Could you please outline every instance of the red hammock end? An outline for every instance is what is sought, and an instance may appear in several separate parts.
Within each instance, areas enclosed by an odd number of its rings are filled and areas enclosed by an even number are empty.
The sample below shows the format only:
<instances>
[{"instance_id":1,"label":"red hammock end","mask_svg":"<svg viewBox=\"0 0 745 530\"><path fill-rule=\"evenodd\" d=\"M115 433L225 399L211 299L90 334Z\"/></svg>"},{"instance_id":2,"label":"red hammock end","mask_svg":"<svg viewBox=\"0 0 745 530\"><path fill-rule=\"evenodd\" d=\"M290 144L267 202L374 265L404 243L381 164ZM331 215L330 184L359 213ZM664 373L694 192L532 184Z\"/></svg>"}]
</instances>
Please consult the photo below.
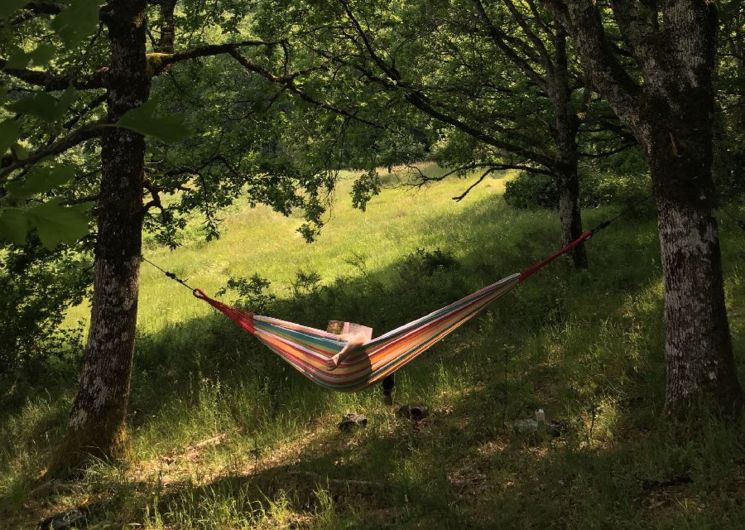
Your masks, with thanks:
<instances>
[{"instance_id":1,"label":"red hammock end","mask_svg":"<svg viewBox=\"0 0 745 530\"><path fill-rule=\"evenodd\" d=\"M246 312L229 306L210 297L202 290L197 288L193 290L193 295L199 299L205 301L232 320L237 325L250 333L254 334L255 330L254 321L254 314L250 312Z\"/></svg>"},{"instance_id":2,"label":"red hammock end","mask_svg":"<svg viewBox=\"0 0 745 530\"><path fill-rule=\"evenodd\" d=\"M547 258L521 271L519 278L519 282L521 283L559 257L564 254L569 252L583 243L593 235L593 231L589 230L580 235L580 236Z\"/></svg>"}]
</instances>

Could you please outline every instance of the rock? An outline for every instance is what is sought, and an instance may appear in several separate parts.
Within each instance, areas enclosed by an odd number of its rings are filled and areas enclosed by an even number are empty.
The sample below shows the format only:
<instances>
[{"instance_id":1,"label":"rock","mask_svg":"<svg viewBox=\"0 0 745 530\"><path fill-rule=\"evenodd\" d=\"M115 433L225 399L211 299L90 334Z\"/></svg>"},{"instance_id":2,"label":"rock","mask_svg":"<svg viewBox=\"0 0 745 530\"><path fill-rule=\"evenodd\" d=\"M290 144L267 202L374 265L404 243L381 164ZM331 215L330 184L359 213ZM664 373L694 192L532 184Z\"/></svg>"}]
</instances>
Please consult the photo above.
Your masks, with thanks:
<instances>
[{"instance_id":1,"label":"rock","mask_svg":"<svg viewBox=\"0 0 745 530\"><path fill-rule=\"evenodd\" d=\"M368 419L362 415L354 413L348 413L343 416L342 421L338 425L339 430L343 432L352 432L360 428L366 428Z\"/></svg>"},{"instance_id":2,"label":"rock","mask_svg":"<svg viewBox=\"0 0 745 530\"><path fill-rule=\"evenodd\" d=\"M512 429L518 433L545 433L555 438L561 436L561 425L557 423L546 421L545 413L542 409L538 409L535 414L535 418L527 418L519 419L509 422L505 422L505 426Z\"/></svg>"},{"instance_id":3,"label":"rock","mask_svg":"<svg viewBox=\"0 0 745 530\"><path fill-rule=\"evenodd\" d=\"M423 405L410 405L406 404L401 406L397 411L397 416L404 418L409 419L415 422L419 422L428 416L428 408Z\"/></svg>"}]
</instances>

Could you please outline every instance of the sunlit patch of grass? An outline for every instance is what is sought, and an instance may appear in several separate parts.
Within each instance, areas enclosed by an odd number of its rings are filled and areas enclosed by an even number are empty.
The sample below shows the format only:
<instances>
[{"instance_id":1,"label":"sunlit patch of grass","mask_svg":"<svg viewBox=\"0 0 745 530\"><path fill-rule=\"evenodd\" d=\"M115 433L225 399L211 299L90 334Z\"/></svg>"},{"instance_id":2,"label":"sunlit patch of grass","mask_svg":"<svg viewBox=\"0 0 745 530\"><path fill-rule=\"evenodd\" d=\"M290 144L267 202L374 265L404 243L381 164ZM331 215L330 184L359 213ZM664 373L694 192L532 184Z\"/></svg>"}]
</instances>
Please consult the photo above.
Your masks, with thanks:
<instances>
[{"instance_id":1,"label":"sunlit patch of grass","mask_svg":"<svg viewBox=\"0 0 745 530\"><path fill-rule=\"evenodd\" d=\"M131 458L123 465L97 462L77 481L40 489L36 481L48 451L61 434L75 379L68 373L62 391L38 394L2 416L0 428L0 515L19 528L74 506L88 505L91 525L156 528L546 528L666 528L743 527L745 470L742 460L745 425L707 418L680 442L661 414L664 384L662 290L655 226L650 218L623 218L589 242L590 271L577 273L562 259L520 286L397 374L396 403L425 404L430 415L416 424L382 403L379 387L353 394L332 394L312 384L181 287L143 265L139 334L130 408ZM316 243L308 246L296 232L301 220L239 205L226 212L222 238L206 244L198 239L198 220L194 220L182 247L172 252L149 244L148 257L213 293L229 278L258 273L272 281L271 313L321 327L332 317L369 323L379 334L532 263L556 248L559 237L555 211L514 211L502 202L503 179L488 180L461 203L451 201L470 181L450 178L420 190L386 188L363 213L353 209L348 195L353 174L344 173L326 227ZM742 373L745 333L743 263L745 239L724 221L722 227L727 297L738 364ZM561 428L559 438L516 431L514 420L531 418L539 407ZM454 265L425 275L417 266L417 248L442 252ZM346 411L366 414L368 428L344 435L336 425ZM294 293L292 284L299 270L319 273L318 292ZM592 226L618 209L611 207L585 212L586 224Z\"/></svg>"}]
</instances>

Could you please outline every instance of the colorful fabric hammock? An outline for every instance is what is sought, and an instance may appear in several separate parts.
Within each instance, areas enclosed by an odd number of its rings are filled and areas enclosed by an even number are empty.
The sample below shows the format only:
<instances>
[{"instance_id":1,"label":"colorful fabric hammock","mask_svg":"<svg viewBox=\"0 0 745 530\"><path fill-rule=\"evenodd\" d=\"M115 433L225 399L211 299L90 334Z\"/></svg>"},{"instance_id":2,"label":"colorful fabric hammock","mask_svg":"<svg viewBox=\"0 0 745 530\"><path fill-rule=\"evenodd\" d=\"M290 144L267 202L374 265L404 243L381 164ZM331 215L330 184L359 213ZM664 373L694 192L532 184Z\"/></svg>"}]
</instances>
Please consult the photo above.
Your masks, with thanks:
<instances>
[{"instance_id":1,"label":"colorful fabric hammock","mask_svg":"<svg viewBox=\"0 0 745 530\"><path fill-rule=\"evenodd\" d=\"M347 343L338 336L329 332L270 317L257 315L237 309L211 298L198 288L193 291L196 297L205 301L234 321L239 327L252 334L311 381L329 389L340 391L357 391L374 384L409 363L429 348L475 316L491 303L558 257L570 251L592 236L593 231L587 231L574 241L546 259L518 273L506 277L438 310L386 333L363 344L342 361L335 370L328 370L326 361L340 351Z\"/></svg>"}]
</instances>

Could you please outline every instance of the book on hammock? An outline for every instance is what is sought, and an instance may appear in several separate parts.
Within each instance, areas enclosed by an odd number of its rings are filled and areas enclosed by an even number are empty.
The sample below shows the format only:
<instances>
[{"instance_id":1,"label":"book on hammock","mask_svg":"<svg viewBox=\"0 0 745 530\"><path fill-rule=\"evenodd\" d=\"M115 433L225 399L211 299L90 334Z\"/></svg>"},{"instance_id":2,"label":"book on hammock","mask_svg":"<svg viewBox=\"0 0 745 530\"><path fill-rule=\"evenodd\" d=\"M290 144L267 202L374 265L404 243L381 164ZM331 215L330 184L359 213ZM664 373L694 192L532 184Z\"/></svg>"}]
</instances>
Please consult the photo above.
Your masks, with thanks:
<instances>
[{"instance_id":1,"label":"book on hammock","mask_svg":"<svg viewBox=\"0 0 745 530\"><path fill-rule=\"evenodd\" d=\"M363 337L366 342L371 340L373 335L373 329L369 327L360 324L335 320L330 320L327 327L327 332L346 337L353 335L359 335Z\"/></svg>"}]
</instances>

